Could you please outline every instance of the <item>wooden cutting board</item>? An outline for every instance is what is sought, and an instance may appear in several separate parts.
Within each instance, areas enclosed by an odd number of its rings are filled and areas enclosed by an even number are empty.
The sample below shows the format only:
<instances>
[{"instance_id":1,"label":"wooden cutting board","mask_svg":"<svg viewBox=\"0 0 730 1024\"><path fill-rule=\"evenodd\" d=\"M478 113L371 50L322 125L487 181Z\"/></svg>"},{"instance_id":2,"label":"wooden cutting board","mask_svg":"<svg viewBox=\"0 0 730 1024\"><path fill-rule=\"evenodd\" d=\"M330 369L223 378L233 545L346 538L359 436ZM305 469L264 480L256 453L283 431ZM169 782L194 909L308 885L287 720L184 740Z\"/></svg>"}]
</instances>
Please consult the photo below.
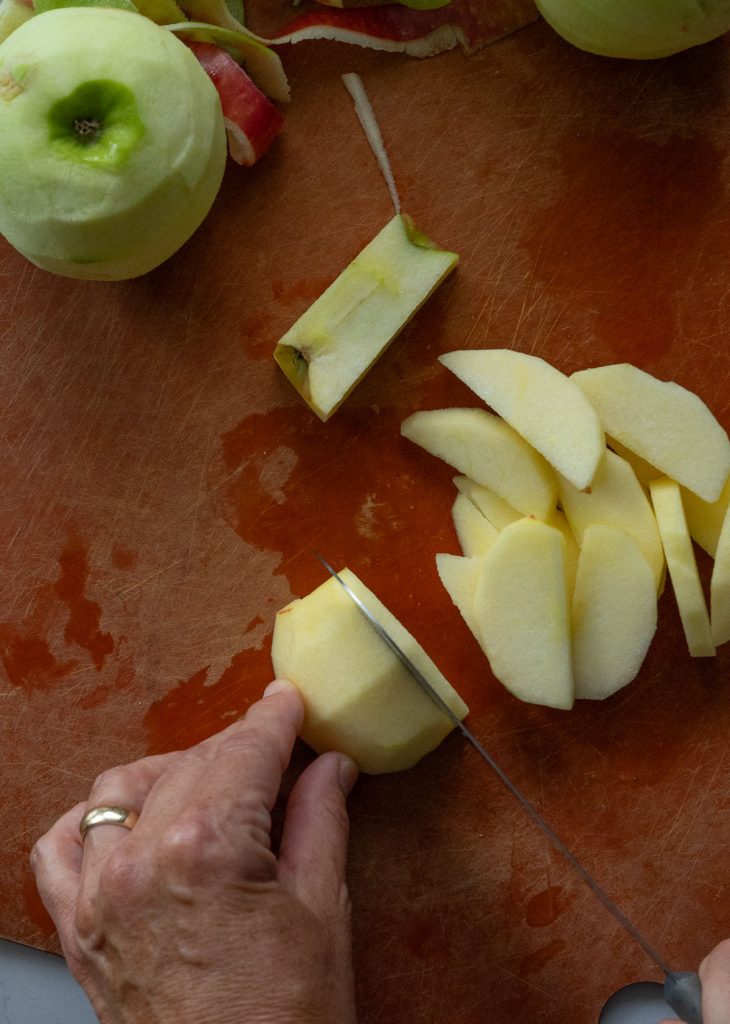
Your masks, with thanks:
<instances>
[{"instance_id":1,"label":"wooden cutting board","mask_svg":"<svg viewBox=\"0 0 730 1024\"><path fill-rule=\"evenodd\" d=\"M269 647L274 611L324 578L311 548L357 573L424 643L471 706L471 727L657 948L676 968L690 968L730 930L727 854L730 837L730 689L726 648L714 660L689 658L669 585L660 602L660 628L639 680L610 700L562 713L522 705L501 690L438 581L433 555L458 549L450 518L452 471L399 438L399 422L413 410L476 400L435 361L441 352L466 346L509 345L546 357L563 370L626 360L695 390L730 428L728 377L730 210L728 181L730 54L725 40L654 64L611 61L577 52L539 22L469 58L456 51L424 62L335 44L301 44L284 55L294 94L281 139L253 171L230 166L217 205L193 240L166 265L141 280L110 285L52 278L0 245L0 444L0 618L2 934L39 947L57 948L26 863L34 839L110 765L195 742L242 714L270 679ZM353 797L351 874L358 983L363 1024L587 1023L618 985L657 974L457 735L415 768L396 776L362 779ZM271 359L276 339L391 216L388 195L339 79L344 71L360 71L382 124L405 208L432 238L461 254L461 265L326 426L304 406Z\"/></svg>"}]
</instances>

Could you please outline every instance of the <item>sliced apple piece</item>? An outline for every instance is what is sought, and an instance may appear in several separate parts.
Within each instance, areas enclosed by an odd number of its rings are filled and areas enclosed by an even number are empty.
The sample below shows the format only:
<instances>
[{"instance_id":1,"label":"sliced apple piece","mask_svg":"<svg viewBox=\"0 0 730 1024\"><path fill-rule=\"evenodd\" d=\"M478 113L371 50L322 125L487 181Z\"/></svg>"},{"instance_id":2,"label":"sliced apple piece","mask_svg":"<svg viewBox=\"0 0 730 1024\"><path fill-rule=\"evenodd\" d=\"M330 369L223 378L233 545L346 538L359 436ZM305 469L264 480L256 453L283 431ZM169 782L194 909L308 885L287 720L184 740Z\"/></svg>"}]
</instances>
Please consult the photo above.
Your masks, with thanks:
<instances>
[{"instance_id":1,"label":"sliced apple piece","mask_svg":"<svg viewBox=\"0 0 730 1024\"><path fill-rule=\"evenodd\" d=\"M561 474L581 490L589 488L603 459L605 448L605 437L598 415L583 391L569 378L543 359L529 354L508 349L456 350L440 357L440 361L479 396L537 450Z\"/></svg>"},{"instance_id":2,"label":"sliced apple piece","mask_svg":"<svg viewBox=\"0 0 730 1024\"><path fill-rule=\"evenodd\" d=\"M443 740L453 728L451 720L432 702L376 632L336 579L331 578L305 597L289 604L276 615L272 647L272 663L277 676L287 678L299 688L305 705L305 719L300 735L315 751L340 750L353 758L364 772L376 774L409 768ZM338 573L367 607L460 719L466 716L468 708L413 637L349 569Z\"/></svg>"},{"instance_id":3,"label":"sliced apple piece","mask_svg":"<svg viewBox=\"0 0 730 1024\"><path fill-rule=\"evenodd\" d=\"M499 530L522 517L521 513L488 488L476 483L466 476L458 476L454 478L454 483L460 493L468 497L495 529Z\"/></svg>"},{"instance_id":4,"label":"sliced apple piece","mask_svg":"<svg viewBox=\"0 0 730 1024\"><path fill-rule=\"evenodd\" d=\"M566 710L572 707L574 699L569 606L565 570L564 538L556 528L532 519L522 519L504 528L483 561L482 571L475 595L475 611L483 646L487 653L494 675L514 696L523 701Z\"/></svg>"},{"instance_id":5,"label":"sliced apple piece","mask_svg":"<svg viewBox=\"0 0 730 1024\"><path fill-rule=\"evenodd\" d=\"M720 536L730 504L730 477L717 500L710 503L704 501L685 488L681 488L683 503L689 531L692 538L698 545L712 557L715 558Z\"/></svg>"},{"instance_id":6,"label":"sliced apple piece","mask_svg":"<svg viewBox=\"0 0 730 1024\"><path fill-rule=\"evenodd\" d=\"M582 388L597 411L606 434L709 503L717 500L730 472L730 441L727 434L703 401L694 393L672 381L661 381L627 362L578 371L570 378Z\"/></svg>"},{"instance_id":7,"label":"sliced apple piece","mask_svg":"<svg viewBox=\"0 0 730 1024\"><path fill-rule=\"evenodd\" d=\"M327 420L440 283L457 265L458 255L438 248L416 228L406 215L396 215L277 343L274 357L291 383L322 420Z\"/></svg>"},{"instance_id":8,"label":"sliced apple piece","mask_svg":"<svg viewBox=\"0 0 730 1024\"><path fill-rule=\"evenodd\" d=\"M465 495L458 494L452 507L452 518L462 552L467 557L484 555L491 547L499 533Z\"/></svg>"},{"instance_id":9,"label":"sliced apple piece","mask_svg":"<svg viewBox=\"0 0 730 1024\"><path fill-rule=\"evenodd\" d=\"M572 604L573 662L577 698L605 699L635 679L644 660L657 627L657 594L654 574L635 540L624 531L608 525L592 524L585 529L579 558Z\"/></svg>"},{"instance_id":10,"label":"sliced apple piece","mask_svg":"<svg viewBox=\"0 0 730 1024\"><path fill-rule=\"evenodd\" d=\"M710 615L712 638L715 645L719 646L730 640L730 510L727 510L725 516L716 545L714 562L710 586Z\"/></svg>"},{"instance_id":11,"label":"sliced apple piece","mask_svg":"<svg viewBox=\"0 0 730 1024\"><path fill-rule=\"evenodd\" d=\"M540 519L547 517L557 502L557 479L549 464L512 428L497 416L478 408L448 408L416 412L406 419L401 426L402 435L443 460L469 478L493 491L525 515L533 515Z\"/></svg>"},{"instance_id":12,"label":"sliced apple piece","mask_svg":"<svg viewBox=\"0 0 730 1024\"><path fill-rule=\"evenodd\" d=\"M679 485L667 476L651 481L650 492L666 558L667 564L690 654L695 657L713 656L715 652L706 604L683 508Z\"/></svg>"},{"instance_id":13,"label":"sliced apple piece","mask_svg":"<svg viewBox=\"0 0 730 1024\"><path fill-rule=\"evenodd\" d=\"M655 517L650 503L630 464L614 452L607 450L604 463L589 493L580 492L567 480L559 478L559 500L579 545L583 543L586 530L597 523L618 528L633 537L654 573L657 591L662 581L664 565L664 552Z\"/></svg>"},{"instance_id":14,"label":"sliced apple piece","mask_svg":"<svg viewBox=\"0 0 730 1024\"><path fill-rule=\"evenodd\" d=\"M564 550L566 579L568 594L572 594L575 582L579 552L579 545L564 513L560 508L551 509L550 514L545 518L544 522L556 529L562 534L565 542Z\"/></svg>"},{"instance_id":15,"label":"sliced apple piece","mask_svg":"<svg viewBox=\"0 0 730 1024\"><path fill-rule=\"evenodd\" d=\"M648 492L649 485L652 480L664 475L661 471L639 456L635 453L631 451L615 439L607 435L607 443L610 449L626 461L632 468L637 478L644 489Z\"/></svg>"},{"instance_id":16,"label":"sliced apple piece","mask_svg":"<svg viewBox=\"0 0 730 1024\"><path fill-rule=\"evenodd\" d=\"M467 557L442 553L438 553L436 557L437 570L442 584L470 630L481 645L481 637L474 611L475 603L475 596L483 564L482 557Z\"/></svg>"}]
</instances>

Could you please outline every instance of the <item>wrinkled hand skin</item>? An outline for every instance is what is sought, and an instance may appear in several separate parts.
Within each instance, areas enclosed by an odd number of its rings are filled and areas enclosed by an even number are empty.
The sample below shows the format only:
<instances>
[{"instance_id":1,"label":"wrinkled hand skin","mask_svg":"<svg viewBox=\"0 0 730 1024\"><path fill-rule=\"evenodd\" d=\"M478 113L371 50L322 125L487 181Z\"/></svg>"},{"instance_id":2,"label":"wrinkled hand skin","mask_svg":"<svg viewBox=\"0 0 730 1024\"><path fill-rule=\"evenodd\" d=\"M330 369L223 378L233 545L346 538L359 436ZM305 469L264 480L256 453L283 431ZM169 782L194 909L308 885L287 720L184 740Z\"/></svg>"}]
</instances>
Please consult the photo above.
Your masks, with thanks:
<instances>
[{"instance_id":1,"label":"wrinkled hand skin","mask_svg":"<svg viewBox=\"0 0 730 1024\"><path fill-rule=\"evenodd\" d=\"M300 696L291 684L274 683L240 722L190 750L152 757L104 773L95 783L88 801L67 812L36 844L31 857L39 891L56 924L69 968L84 988L103 1024L356 1024L350 946L349 902L345 880L348 824L345 799L356 779L357 767L340 753L320 756L300 775L289 797L280 849L275 856L270 841L271 813L303 714ZM111 824L93 827L82 844L77 827L87 807L118 803L141 814L132 831Z\"/></svg>"},{"instance_id":2,"label":"wrinkled hand skin","mask_svg":"<svg viewBox=\"0 0 730 1024\"><path fill-rule=\"evenodd\" d=\"M702 986L702 1008L703 1024L730 1024L730 938L717 945L700 965L699 974ZM661 1022L661 1024L682 1024L673 1019Z\"/></svg>"}]
</instances>

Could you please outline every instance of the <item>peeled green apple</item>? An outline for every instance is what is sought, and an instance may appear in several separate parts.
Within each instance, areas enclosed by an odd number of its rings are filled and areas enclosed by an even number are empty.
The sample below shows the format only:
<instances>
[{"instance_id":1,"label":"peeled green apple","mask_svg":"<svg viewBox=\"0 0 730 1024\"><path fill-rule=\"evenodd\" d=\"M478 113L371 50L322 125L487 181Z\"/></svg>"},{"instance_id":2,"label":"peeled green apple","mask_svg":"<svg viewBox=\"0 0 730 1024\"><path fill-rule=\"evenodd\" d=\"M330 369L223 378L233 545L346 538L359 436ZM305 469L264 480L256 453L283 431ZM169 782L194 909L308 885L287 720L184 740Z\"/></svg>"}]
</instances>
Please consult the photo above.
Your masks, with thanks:
<instances>
[{"instance_id":1,"label":"peeled green apple","mask_svg":"<svg viewBox=\"0 0 730 1024\"><path fill-rule=\"evenodd\" d=\"M377 774L410 768L444 739L453 728L451 721L424 692L376 632L336 579L332 577L304 598L297 599L277 613L272 644L272 660L275 673L292 681L299 688L305 704L305 719L300 736L317 752L337 749L351 756L365 773ZM459 718L465 717L468 708L417 642L352 572L346 569L338 573L402 649Z\"/></svg>"},{"instance_id":2,"label":"peeled green apple","mask_svg":"<svg viewBox=\"0 0 730 1024\"><path fill-rule=\"evenodd\" d=\"M548 23L565 39L580 48L593 53L607 56L640 59L664 57L715 38L730 29L730 0L617 0L536 0L537 7Z\"/></svg>"},{"instance_id":3,"label":"peeled green apple","mask_svg":"<svg viewBox=\"0 0 730 1024\"><path fill-rule=\"evenodd\" d=\"M225 131L218 93L195 57L179 39L138 13L107 7L60 8L35 15L13 32L0 47L0 233L31 262L64 276L102 280L125 279L148 272L175 252L198 227L210 209L221 182L226 159Z\"/></svg>"}]
</instances>

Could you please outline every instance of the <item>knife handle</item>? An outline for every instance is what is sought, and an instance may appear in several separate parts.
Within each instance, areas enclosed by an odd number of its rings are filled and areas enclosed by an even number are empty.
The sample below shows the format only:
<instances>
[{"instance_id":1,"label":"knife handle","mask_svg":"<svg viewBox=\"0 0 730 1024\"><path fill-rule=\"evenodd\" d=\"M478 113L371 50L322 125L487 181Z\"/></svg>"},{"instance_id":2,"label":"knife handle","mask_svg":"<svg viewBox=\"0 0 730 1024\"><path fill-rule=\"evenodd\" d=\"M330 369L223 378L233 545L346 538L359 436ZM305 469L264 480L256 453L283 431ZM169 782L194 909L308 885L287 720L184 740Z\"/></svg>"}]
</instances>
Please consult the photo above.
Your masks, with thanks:
<instances>
[{"instance_id":1,"label":"knife handle","mask_svg":"<svg viewBox=\"0 0 730 1024\"><path fill-rule=\"evenodd\" d=\"M701 1002L702 1004L702 993L699 975L695 972L668 972L664 988L664 998L673 1011L687 1024L703 1024Z\"/></svg>"}]
</instances>

